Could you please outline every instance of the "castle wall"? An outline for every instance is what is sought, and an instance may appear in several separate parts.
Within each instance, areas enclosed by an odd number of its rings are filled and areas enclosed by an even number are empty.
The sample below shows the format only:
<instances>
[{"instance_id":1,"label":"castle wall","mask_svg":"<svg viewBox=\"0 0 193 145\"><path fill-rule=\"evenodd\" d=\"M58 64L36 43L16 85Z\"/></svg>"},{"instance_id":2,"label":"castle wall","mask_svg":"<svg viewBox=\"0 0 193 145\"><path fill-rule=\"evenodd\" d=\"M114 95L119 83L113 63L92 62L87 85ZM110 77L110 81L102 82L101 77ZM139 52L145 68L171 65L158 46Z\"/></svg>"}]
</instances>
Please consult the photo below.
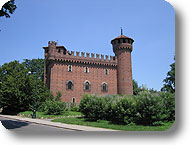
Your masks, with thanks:
<instances>
[{"instance_id":1,"label":"castle wall","mask_svg":"<svg viewBox=\"0 0 193 145\"><path fill-rule=\"evenodd\" d=\"M85 64L69 62L59 61L52 61L50 65L51 67L50 72L51 70L50 83L50 89L55 96L57 91L59 91L62 93L62 101L71 102L72 102L72 98L75 97L76 98L76 102L79 103L84 93L91 94L97 94L104 95L113 94L117 94L117 72L116 67L108 66L103 66L91 64ZM73 90L68 90L66 86L66 82L70 80L74 82ZM90 91L88 91L84 90L84 83L87 79L91 84L91 87ZM102 83L102 82L106 82L108 85L108 90L107 92L103 92L101 87ZM68 70L68 65L72 65L72 70L70 73ZM89 68L89 73L85 73L84 68L85 70L85 66ZM108 73L106 76L105 72L105 69L108 69Z\"/></svg>"}]
</instances>

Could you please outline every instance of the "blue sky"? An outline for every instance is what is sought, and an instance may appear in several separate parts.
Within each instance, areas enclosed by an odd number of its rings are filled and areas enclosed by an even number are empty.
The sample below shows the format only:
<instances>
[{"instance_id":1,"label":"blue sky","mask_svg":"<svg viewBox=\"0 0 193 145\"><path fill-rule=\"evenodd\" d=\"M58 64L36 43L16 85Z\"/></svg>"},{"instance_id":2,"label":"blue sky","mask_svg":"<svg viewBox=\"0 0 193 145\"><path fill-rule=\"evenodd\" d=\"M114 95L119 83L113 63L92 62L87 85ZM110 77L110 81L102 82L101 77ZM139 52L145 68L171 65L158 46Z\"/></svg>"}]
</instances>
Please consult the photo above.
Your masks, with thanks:
<instances>
[{"instance_id":1,"label":"blue sky","mask_svg":"<svg viewBox=\"0 0 193 145\"><path fill-rule=\"evenodd\" d=\"M170 69L170 64L174 62L175 48L175 13L173 7L168 3L163 0L82 0L25 0L27 1L16 0L17 9L10 19L0 17L0 65L15 60L21 61L24 59L43 58L44 56L43 46L47 46L48 41L53 40L58 41L58 45L64 45L69 50L84 52L90 52L108 55L114 55L110 41L114 38L120 35L120 27L123 27L123 34L134 39L132 57L133 78L137 81L140 86L144 84L149 88L153 88L159 91L163 84L163 80Z\"/></svg>"}]
</instances>

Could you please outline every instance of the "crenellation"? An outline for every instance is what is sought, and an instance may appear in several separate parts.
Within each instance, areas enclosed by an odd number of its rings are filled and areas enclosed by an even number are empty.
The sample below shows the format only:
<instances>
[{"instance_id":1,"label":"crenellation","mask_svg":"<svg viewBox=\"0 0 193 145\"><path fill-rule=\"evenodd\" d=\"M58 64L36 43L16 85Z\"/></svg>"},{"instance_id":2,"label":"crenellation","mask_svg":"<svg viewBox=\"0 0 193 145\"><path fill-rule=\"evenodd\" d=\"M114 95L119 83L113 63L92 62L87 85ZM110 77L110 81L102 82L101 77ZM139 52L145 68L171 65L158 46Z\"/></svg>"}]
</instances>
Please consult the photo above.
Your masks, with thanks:
<instances>
[{"instance_id":1,"label":"crenellation","mask_svg":"<svg viewBox=\"0 0 193 145\"><path fill-rule=\"evenodd\" d=\"M78 51L76 51L76 57L79 57L80 56L80 52Z\"/></svg>"},{"instance_id":2,"label":"crenellation","mask_svg":"<svg viewBox=\"0 0 193 145\"><path fill-rule=\"evenodd\" d=\"M96 59L99 60L99 54L96 54Z\"/></svg>"},{"instance_id":3,"label":"crenellation","mask_svg":"<svg viewBox=\"0 0 193 145\"><path fill-rule=\"evenodd\" d=\"M85 52L81 52L81 57L85 57Z\"/></svg>"},{"instance_id":4,"label":"crenellation","mask_svg":"<svg viewBox=\"0 0 193 145\"><path fill-rule=\"evenodd\" d=\"M86 53L86 57L89 58L90 58L90 53Z\"/></svg>"},{"instance_id":5,"label":"crenellation","mask_svg":"<svg viewBox=\"0 0 193 145\"><path fill-rule=\"evenodd\" d=\"M74 51L71 51L71 56L74 56Z\"/></svg>"},{"instance_id":6,"label":"crenellation","mask_svg":"<svg viewBox=\"0 0 193 145\"><path fill-rule=\"evenodd\" d=\"M95 54L93 53L91 53L91 58L95 58Z\"/></svg>"},{"instance_id":7,"label":"crenellation","mask_svg":"<svg viewBox=\"0 0 193 145\"><path fill-rule=\"evenodd\" d=\"M104 55L103 54L100 55L101 57L102 62L104 59Z\"/></svg>"}]
</instances>

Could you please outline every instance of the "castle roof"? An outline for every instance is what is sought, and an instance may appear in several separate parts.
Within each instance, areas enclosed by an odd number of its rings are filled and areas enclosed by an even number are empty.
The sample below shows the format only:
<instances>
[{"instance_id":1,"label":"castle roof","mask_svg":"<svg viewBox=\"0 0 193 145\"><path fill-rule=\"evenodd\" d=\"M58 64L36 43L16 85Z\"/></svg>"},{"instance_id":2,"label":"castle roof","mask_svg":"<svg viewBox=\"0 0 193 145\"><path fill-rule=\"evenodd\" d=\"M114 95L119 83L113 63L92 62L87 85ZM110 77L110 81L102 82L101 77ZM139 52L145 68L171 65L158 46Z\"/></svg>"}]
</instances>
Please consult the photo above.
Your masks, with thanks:
<instances>
[{"instance_id":1,"label":"castle roof","mask_svg":"<svg viewBox=\"0 0 193 145\"><path fill-rule=\"evenodd\" d=\"M123 38L130 39L134 41L133 39L128 37L124 35L121 35L113 39L114 40Z\"/></svg>"}]
</instances>

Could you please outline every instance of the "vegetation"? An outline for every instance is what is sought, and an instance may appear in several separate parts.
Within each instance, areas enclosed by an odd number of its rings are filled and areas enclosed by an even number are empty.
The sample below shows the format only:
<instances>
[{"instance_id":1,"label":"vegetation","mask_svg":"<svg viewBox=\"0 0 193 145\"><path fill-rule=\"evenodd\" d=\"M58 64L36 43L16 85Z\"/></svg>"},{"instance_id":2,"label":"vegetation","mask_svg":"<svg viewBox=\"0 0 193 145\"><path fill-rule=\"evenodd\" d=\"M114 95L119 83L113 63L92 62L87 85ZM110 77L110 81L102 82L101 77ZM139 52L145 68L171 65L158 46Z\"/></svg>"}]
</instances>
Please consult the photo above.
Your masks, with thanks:
<instances>
[{"instance_id":1,"label":"vegetation","mask_svg":"<svg viewBox=\"0 0 193 145\"><path fill-rule=\"evenodd\" d=\"M79 112L69 111L65 111L63 114L59 115L48 115L44 113L46 112L41 112L37 111L36 113L36 117L40 119L41 118L51 119L52 118L61 118L69 116L73 117L72 116L74 117L75 116L79 116L83 115ZM19 116L28 117L30 117L31 118L33 114L33 112L31 111L26 111L18 113Z\"/></svg>"},{"instance_id":2,"label":"vegetation","mask_svg":"<svg viewBox=\"0 0 193 145\"><path fill-rule=\"evenodd\" d=\"M102 96L88 95L84 95L80 103L79 108L87 120L95 121L100 120L105 120L110 121L117 124L122 124L127 125L131 123L137 124L140 125L148 125L155 126L163 124L166 121L173 121L175 116L174 112L175 104L174 94L166 93L163 92L159 94L154 94L147 92L143 92L139 94L141 95L133 96Z\"/></svg>"},{"instance_id":3,"label":"vegetation","mask_svg":"<svg viewBox=\"0 0 193 145\"><path fill-rule=\"evenodd\" d=\"M54 122L59 122L69 124L73 124L87 126L97 127L104 128L119 130L128 131L164 131L168 129L172 126L173 122L171 122L163 123L162 126L147 126L131 124L127 125L114 124L109 121L103 120L94 121L90 121L82 117L70 118L70 117L68 118L62 118L51 120Z\"/></svg>"},{"instance_id":4,"label":"vegetation","mask_svg":"<svg viewBox=\"0 0 193 145\"><path fill-rule=\"evenodd\" d=\"M163 80L164 84L164 85L161 90L162 91L168 92L175 93L175 62L170 65L171 69L167 74L167 77Z\"/></svg>"},{"instance_id":5,"label":"vegetation","mask_svg":"<svg viewBox=\"0 0 193 145\"><path fill-rule=\"evenodd\" d=\"M133 80L133 95L138 95L138 94L141 90L141 89L138 85L137 81L135 80Z\"/></svg>"},{"instance_id":6,"label":"vegetation","mask_svg":"<svg viewBox=\"0 0 193 145\"><path fill-rule=\"evenodd\" d=\"M16 8L15 1L16 0L9 0L9 1L5 3L2 7L0 11L0 17L6 16L4 17L9 18L10 18L10 14L14 14L13 13L17 7Z\"/></svg>"},{"instance_id":7,"label":"vegetation","mask_svg":"<svg viewBox=\"0 0 193 145\"><path fill-rule=\"evenodd\" d=\"M37 109L48 99L52 100L53 96L52 95L48 89L44 87L41 70L39 73L38 71L37 80L37 84L36 82L36 72L33 70L38 70L38 68L42 63L43 59L39 59L35 61L33 60L26 60L22 63L17 62L19 61L15 61L8 63L6 63L1 66L0 67L0 108L3 108L3 113L6 114L16 114L19 112L23 111L30 110L33 108L33 104L35 95L35 86L37 85L37 103L36 105ZM36 66L37 68L34 67Z\"/></svg>"}]
</instances>

